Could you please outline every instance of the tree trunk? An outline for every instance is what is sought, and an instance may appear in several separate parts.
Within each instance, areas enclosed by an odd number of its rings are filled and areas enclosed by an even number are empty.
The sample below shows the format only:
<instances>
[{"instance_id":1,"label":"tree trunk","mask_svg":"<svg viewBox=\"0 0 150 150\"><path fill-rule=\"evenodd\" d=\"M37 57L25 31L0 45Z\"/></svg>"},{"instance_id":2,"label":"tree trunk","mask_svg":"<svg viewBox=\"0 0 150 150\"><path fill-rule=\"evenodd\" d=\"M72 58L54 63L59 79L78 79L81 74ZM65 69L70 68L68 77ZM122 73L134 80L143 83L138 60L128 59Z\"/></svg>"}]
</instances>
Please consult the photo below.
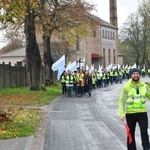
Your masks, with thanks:
<instances>
[{"instance_id":1,"label":"tree trunk","mask_svg":"<svg viewBox=\"0 0 150 150\"><path fill-rule=\"evenodd\" d=\"M53 72L51 68L53 63L53 59L51 53L50 41L50 37L46 36L43 36L44 46L44 62L46 69L46 77L51 79L53 82Z\"/></svg>"},{"instance_id":2,"label":"tree trunk","mask_svg":"<svg viewBox=\"0 0 150 150\"><path fill-rule=\"evenodd\" d=\"M138 53L135 61L137 66L138 68L139 66L139 55Z\"/></svg>"},{"instance_id":3,"label":"tree trunk","mask_svg":"<svg viewBox=\"0 0 150 150\"><path fill-rule=\"evenodd\" d=\"M41 61L39 49L36 39L35 28L35 17L33 9L32 11L29 5L29 0L27 3L27 15L25 17L25 26L26 44L26 56L27 70L27 74L28 74L30 90L40 90L41 87L40 82L40 77Z\"/></svg>"}]
</instances>

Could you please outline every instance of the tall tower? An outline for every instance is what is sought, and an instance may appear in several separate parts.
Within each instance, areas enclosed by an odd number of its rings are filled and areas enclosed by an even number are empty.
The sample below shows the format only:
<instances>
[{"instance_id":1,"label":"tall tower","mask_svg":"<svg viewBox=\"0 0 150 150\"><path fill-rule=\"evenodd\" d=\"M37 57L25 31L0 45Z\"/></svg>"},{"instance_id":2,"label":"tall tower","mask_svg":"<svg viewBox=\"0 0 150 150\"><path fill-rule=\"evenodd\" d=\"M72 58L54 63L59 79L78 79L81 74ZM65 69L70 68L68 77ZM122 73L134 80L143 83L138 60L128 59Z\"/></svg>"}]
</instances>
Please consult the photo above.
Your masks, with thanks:
<instances>
[{"instance_id":1,"label":"tall tower","mask_svg":"<svg viewBox=\"0 0 150 150\"><path fill-rule=\"evenodd\" d=\"M109 0L110 10L110 23L118 28L118 24L117 13L117 5L116 0Z\"/></svg>"}]
</instances>

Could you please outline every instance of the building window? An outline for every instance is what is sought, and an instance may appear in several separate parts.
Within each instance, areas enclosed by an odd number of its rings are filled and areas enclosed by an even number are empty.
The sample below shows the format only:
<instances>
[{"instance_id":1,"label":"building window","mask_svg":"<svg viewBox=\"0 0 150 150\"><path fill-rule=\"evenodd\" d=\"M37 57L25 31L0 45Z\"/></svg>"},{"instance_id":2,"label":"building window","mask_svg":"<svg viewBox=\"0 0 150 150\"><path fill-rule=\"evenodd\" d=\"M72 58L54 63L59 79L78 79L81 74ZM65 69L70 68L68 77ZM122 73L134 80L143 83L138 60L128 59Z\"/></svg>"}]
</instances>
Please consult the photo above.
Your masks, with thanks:
<instances>
[{"instance_id":1,"label":"building window","mask_svg":"<svg viewBox=\"0 0 150 150\"><path fill-rule=\"evenodd\" d=\"M105 56L106 58L105 53L105 49L103 49L103 62L104 68L106 67Z\"/></svg>"},{"instance_id":2,"label":"building window","mask_svg":"<svg viewBox=\"0 0 150 150\"><path fill-rule=\"evenodd\" d=\"M96 37L96 31L93 31L93 36Z\"/></svg>"},{"instance_id":3,"label":"building window","mask_svg":"<svg viewBox=\"0 0 150 150\"><path fill-rule=\"evenodd\" d=\"M108 49L108 57L109 65L111 62L111 58L110 49Z\"/></svg>"},{"instance_id":4,"label":"building window","mask_svg":"<svg viewBox=\"0 0 150 150\"><path fill-rule=\"evenodd\" d=\"M115 38L115 33L113 31L113 41Z\"/></svg>"},{"instance_id":5,"label":"building window","mask_svg":"<svg viewBox=\"0 0 150 150\"><path fill-rule=\"evenodd\" d=\"M107 30L105 30L105 38L107 38Z\"/></svg>"},{"instance_id":6,"label":"building window","mask_svg":"<svg viewBox=\"0 0 150 150\"><path fill-rule=\"evenodd\" d=\"M110 34L109 36L110 32L108 30L108 39L110 38Z\"/></svg>"},{"instance_id":7,"label":"building window","mask_svg":"<svg viewBox=\"0 0 150 150\"><path fill-rule=\"evenodd\" d=\"M103 29L103 38L105 38L105 34Z\"/></svg>"},{"instance_id":8,"label":"building window","mask_svg":"<svg viewBox=\"0 0 150 150\"><path fill-rule=\"evenodd\" d=\"M110 33L110 39L112 39L112 30Z\"/></svg>"},{"instance_id":9,"label":"building window","mask_svg":"<svg viewBox=\"0 0 150 150\"><path fill-rule=\"evenodd\" d=\"M113 50L113 54L114 64L116 63L115 51L116 50Z\"/></svg>"}]
</instances>

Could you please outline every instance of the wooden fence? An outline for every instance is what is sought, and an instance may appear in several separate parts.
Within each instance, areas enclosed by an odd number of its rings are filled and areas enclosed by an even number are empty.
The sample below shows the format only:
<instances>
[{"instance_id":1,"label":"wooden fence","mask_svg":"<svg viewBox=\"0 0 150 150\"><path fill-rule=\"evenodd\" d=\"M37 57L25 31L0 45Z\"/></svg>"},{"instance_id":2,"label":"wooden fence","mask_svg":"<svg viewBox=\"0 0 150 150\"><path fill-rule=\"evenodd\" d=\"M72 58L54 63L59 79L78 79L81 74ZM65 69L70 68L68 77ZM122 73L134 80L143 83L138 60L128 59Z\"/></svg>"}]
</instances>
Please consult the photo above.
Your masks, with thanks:
<instances>
[{"instance_id":1,"label":"wooden fence","mask_svg":"<svg viewBox=\"0 0 150 150\"><path fill-rule=\"evenodd\" d=\"M27 74L26 67L21 65L23 64L19 62L18 62L16 66L11 66L11 63L7 64L3 63L4 64L0 64L0 88L15 87L22 87L29 86L29 84ZM41 73L41 81L43 84L45 80L44 75L44 68L42 65L41 70L42 68Z\"/></svg>"}]
</instances>

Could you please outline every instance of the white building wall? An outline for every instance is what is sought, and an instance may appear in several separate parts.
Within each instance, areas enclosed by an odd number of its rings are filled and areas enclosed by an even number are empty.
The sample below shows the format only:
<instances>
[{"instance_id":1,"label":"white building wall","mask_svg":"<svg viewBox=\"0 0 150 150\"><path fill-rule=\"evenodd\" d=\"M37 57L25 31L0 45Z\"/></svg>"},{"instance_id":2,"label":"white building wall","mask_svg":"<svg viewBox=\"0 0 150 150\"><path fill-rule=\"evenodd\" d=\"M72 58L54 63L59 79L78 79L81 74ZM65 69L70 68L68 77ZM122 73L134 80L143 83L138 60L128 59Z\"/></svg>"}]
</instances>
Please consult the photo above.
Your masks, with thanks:
<instances>
[{"instance_id":1,"label":"white building wall","mask_svg":"<svg viewBox=\"0 0 150 150\"><path fill-rule=\"evenodd\" d=\"M0 57L0 63L1 65L4 61L5 64L9 64L10 61L11 63L12 64L10 65L15 66L16 63L17 65L17 62L24 62L22 61L26 58L22 56L21 57L17 56L18 57L12 57L8 56L10 57Z\"/></svg>"}]
</instances>

